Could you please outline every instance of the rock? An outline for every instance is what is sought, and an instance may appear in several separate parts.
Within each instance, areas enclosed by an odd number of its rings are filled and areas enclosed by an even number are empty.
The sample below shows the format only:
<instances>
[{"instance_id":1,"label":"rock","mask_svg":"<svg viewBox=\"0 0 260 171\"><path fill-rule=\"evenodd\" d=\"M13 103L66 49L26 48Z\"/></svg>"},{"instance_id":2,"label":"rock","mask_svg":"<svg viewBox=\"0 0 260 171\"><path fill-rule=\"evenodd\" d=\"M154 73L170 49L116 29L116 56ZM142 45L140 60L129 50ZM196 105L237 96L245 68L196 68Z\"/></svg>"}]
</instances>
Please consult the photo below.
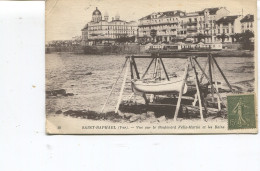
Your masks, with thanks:
<instances>
[{"instance_id":1,"label":"rock","mask_svg":"<svg viewBox=\"0 0 260 171\"><path fill-rule=\"evenodd\" d=\"M53 92L55 92L57 94L66 95L66 90L65 89L62 89L58 90L53 90Z\"/></svg>"},{"instance_id":2,"label":"rock","mask_svg":"<svg viewBox=\"0 0 260 171\"><path fill-rule=\"evenodd\" d=\"M140 117L141 120L145 120L147 118L147 114L146 113L142 113Z\"/></svg>"},{"instance_id":3,"label":"rock","mask_svg":"<svg viewBox=\"0 0 260 171\"><path fill-rule=\"evenodd\" d=\"M66 90L64 89L58 89L60 90L56 90L46 91L46 95L49 96L54 96L61 95L65 96L66 94Z\"/></svg>"},{"instance_id":4,"label":"rock","mask_svg":"<svg viewBox=\"0 0 260 171\"><path fill-rule=\"evenodd\" d=\"M140 119L140 115L134 115L130 118L130 122L134 122Z\"/></svg>"},{"instance_id":5,"label":"rock","mask_svg":"<svg viewBox=\"0 0 260 171\"><path fill-rule=\"evenodd\" d=\"M84 75L92 75L92 72L89 72Z\"/></svg>"},{"instance_id":6,"label":"rock","mask_svg":"<svg viewBox=\"0 0 260 171\"><path fill-rule=\"evenodd\" d=\"M63 111L60 110L56 111L55 115L56 114L61 114L62 112Z\"/></svg>"},{"instance_id":7,"label":"rock","mask_svg":"<svg viewBox=\"0 0 260 171\"><path fill-rule=\"evenodd\" d=\"M161 118L157 118L157 121L160 122L166 121L166 117L164 116L159 117Z\"/></svg>"},{"instance_id":8,"label":"rock","mask_svg":"<svg viewBox=\"0 0 260 171\"><path fill-rule=\"evenodd\" d=\"M74 94L72 93L67 93L66 96L74 96Z\"/></svg>"},{"instance_id":9,"label":"rock","mask_svg":"<svg viewBox=\"0 0 260 171\"><path fill-rule=\"evenodd\" d=\"M135 116L135 114L129 113L124 113L124 117L127 118L132 118L130 117Z\"/></svg>"},{"instance_id":10,"label":"rock","mask_svg":"<svg viewBox=\"0 0 260 171\"><path fill-rule=\"evenodd\" d=\"M65 112L64 113L64 114L69 115L73 113L73 110L69 110Z\"/></svg>"},{"instance_id":11,"label":"rock","mask_svg":"<svg viewBox=\"0 0 260 171\"><path fill-rule=\"evenodd\" d=\"M155 113L151 111L148 111L146 115L148 117L155 117Z\"/></svg>"},{"instance_id":12,"label":"rock","mask_svg":"<svg viewBox=\"0 0 260 171\"><path fill-rule=\"evenodd\" d=\"M150 119L150 123L155 123L159 121L155 118L150 118L149 121Z\"/></svg>"}]
</instances>

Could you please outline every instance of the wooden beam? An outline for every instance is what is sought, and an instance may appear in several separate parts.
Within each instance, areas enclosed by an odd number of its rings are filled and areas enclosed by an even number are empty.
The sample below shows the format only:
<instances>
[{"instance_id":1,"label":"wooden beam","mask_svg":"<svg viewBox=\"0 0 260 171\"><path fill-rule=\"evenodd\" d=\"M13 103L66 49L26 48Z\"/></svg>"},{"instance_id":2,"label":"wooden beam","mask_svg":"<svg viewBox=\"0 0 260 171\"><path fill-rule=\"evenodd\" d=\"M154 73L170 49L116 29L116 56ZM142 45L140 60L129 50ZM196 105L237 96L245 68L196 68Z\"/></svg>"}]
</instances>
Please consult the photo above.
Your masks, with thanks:
<instances>
[{"instance_id":1,"label":"wooden beam","mask_svg":"<svg viewBox=\"0 0 260 171\"><path fill-rule=\"evenodd\" d=\"M137 67L135 60L133 57L134 56L131 56L132 62L133 60L133 65L136 73L137 79L140 79L139 73Z\"/></svg>"},{"instance_id":2,"label":"wooden beam","mask_svg":"<svg viewBox=\"0 0 260 171\"><path fill-rule=\"evenodd\" d=\"M162 58L160 58L161 63L163 67L167 80L169 81L168 73L167 72L164 64L162 60Z\"/></svg>"},{"instance_id":3,"label":"wooden beam","mask_svg":"<svg viewBox=\"0 0 260 171\"><path fill-rule=\"evenodd\" d=\"M158 60L159 59L155 58L155 63L153 76L155 79L157 75L157 70Z\"/></svg>"},{"instance_id":4,"label":"wooden beam","mask_svg":"<svg viewBox=\"0 0 260 171\"><path fill-rule=\"evenodd\" d=\"M218 90L218 85L215 74L214 75L215 72L214 63L212 63L212 70L213 72L212 73L213 79L215 83L215 87L216 93L220 92ZM220 111L221 110L221 106L219 97L217 96L218 110Z\"/></svg>"},{"instance_id":5,"label":"wooden beam","mask_svg":"<svg viewBox=\"0 0 260 171\"><path fill-rule=\"evenodd\" d=\"M149 104L149 100L147 98L145 93L142 94L142 95L145 101L145 104Z\"/></svg>"},{"instance_id":6,"label":"wooden beam","mask_svg":"<svg viewBox=\"0 0 260 171\"><path fill-rule=\"evenodd\" d=\"M111 95L115 87L115 86L117 83L119 79L120 78L123 71L127 63L128 59L127 57L125 61L125 62L122 68L118 77L116 81L113 85L107 98L106 101L103 106L100 112L102 113L109 99L109 98Z\"/></svg>"},{"instance_id":7,"label":"wooden beam","mask_svg":"<svg viewBox=\"0 0 260 171\"><path fill-rule=\"evenodd\" d=\"M129 59L130 61L130 67L131 75L131 79L134 79L133 67L133 63L131 58Z\"/></svg>"},{"instance_id":8,"label":"wooden beam","mask_svg":"<svg viewBox=\"0 0 260 171\"><path fill-rule=\"evenodd\" d=\"M221 74L227 84L233 94L234 92L230 84L225 76L223 72L219 66L217 62L213 56L212 58L213 60Z\"/></svg>"},{"instance_id":9,"label":"wooden beam","mask_svg":"<svg viewBox=\"0 0 260 171\"><path fill-rule=\"evenodd\" d=\"M205 72L206 66L207 68L208 61L207 59L206 65L204 71L201 66L198 62L196 58L194 58L194 60L198 66L200 70L202 73L202 75L200 79L200 84L202 82L203 74L208 81L209 79L209 78Z\"/></svg>"},{"instance_id":10,"label":"wooden beam","mask_svg":"<svg viewBox=\"0 0 260 171\"><path fill-rule=\"evenodd\" d=\"M180 57L172 55L161 55L160 58L168 58L177 59L175 58L187 59L186 55L185 57ZM139 58L158 58L158 56L145 55L142 55L138 56L134 56L132 57L136 59Z\"/></svg>"},{"instance_id":11,"label":"wooden beam","mask_svg":"<svg viewBox=\"0 0 260 171\"><path fill-rule=\"evenodd\" d=\"M120 93L117 104L115 109L115 113L117 113L122 99L123 93L123 92L125 85L127 77L128 69L128 64L126 67L125 74L123 80L123 82L121 88Z\"/></svg>"},{"instance_id":12,"label":"wooden beam","mask_svg":"<svg viewBox=\"0 0 260 171\"><path fill-rule=\"evenodd\" d=\"M204 71L205 75L206 73L205 72L207 68L208 62L208 60L206 60L206 63L203 71L202 72ZM207 77L203 74L202 74L200 80L200 82L201 84L204 76ZM208 78L207 80L209 80ZM201 69L202 69L202 68L201 67Z\"/></svg>"},{"instance_id":13,"label":"wooden beam","mask_svg":"<svg viewBox=\"0 0 260 171\"><path fill-rule=\"evenodd\" d=\"M213 86L212 75L212 71L211 66L212 68L212 61L210 53L208 56L209 66L209 76L211 88L212 102L214 102L214 91Z\"/></svg>"},{"instance_id":14,"label":"wooden beam","mask_svg":"<svg viewBox=\"0 0 260 171\"><path fill-rule=\"evenodd\" d=\"M180 106L181 102L181 100L183 93L184 87L186 83L188 76L189 63L187 60L187 62L184 73L182 84L179 94L179 95L176 108L174 116L174 121L176 121L178 116Z\"/></svg>"},{"instance_id":15,"label":"wooden beam","mask_svg":"<svg viewBox=\"0 0 260 171\"><path fill-rule=\"evenodd\" d=\"M214 84L212 84L213 87L215 92L216 92L222 104L225 106L225 105L219 93L218 91L217 93L215 86L214 88ZM209 83L210 83L210 79L207 77L205 77ZM209 61L207 60L205 68L206 69L207 64L208 66ZM202 81L202 77L200 81L201 82ZM195 58L195 61L197 64L196 60ZM205 70L201 70L202 72ZM204 73L206 74L205 71ZM202 69L201 67L200 69ZM199 65L198 64L198 66L199 66Z\"/></svg>"},{"instance_id":16,"label":"wooden beam","mask_svg":"<svg viewBox=\"0 0 260 171\"><path fill-rule=\"evenodd\" d=\"M155 58L152 58L152 59L145 72L142 77L142 80L144 78L151 66Z\"/></svg>"},{"instance_id":17,"label":"wooden beam","mask_svg":"<svg viewBox=\"0 0 260 171\"><path fill-rule=\"evenodd\" d=\"M195 66L193 63L192 58L190 58L190 62L193 69L193 71L195 75L195 80L197 92L198 99L199 103L200 115L202 121L204 121L203 113L201 99L200 87L198 78Z\"/></svg>"}]
</instances>

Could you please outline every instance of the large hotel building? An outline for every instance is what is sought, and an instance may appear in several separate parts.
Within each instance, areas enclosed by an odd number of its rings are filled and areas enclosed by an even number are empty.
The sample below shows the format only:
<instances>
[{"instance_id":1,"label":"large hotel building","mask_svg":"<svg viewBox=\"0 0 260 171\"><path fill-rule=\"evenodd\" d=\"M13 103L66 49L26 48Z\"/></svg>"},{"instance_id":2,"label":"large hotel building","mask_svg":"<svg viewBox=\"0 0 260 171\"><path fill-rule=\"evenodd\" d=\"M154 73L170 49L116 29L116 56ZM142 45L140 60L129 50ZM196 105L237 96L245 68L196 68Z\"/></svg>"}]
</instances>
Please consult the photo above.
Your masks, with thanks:
<instances>
[{"instance_id":1,"label":"large hotel building","mask_svg":"<svg viewBox=\"0 0 260 171\"><path fill-rule=\"evenodd\" d=\"M202 39L203 39L205 43L226 42L231 42L235 41L233 35L244 32L247 30L253 31L253 24L254 20L253 15L248 15L243 18L241 15L230 15L230 12L224 7L218 7L216 8L207 8L201 11L191 12L186 12L178 10L174 11L158 12L153 13L140 19L138 27L139 31L139 36L138 38L140 42L171 42L186 41L197 42ZM224 40L220 37L225 35Z\"/></svg>"},{"instance_id":2,"label":"large hotel building","mask_svg":"<svg viewBox=\"0 0 260 171\"><path fill-rule=\"evenodd\" d=\"M234 35L237 33L242 33L248 30L253 31L254 16L249 14L244 17L240 15L230 15L230 12L224 7L219 7L215 8L207 8L200 11L190 12L186 12L178 10L162 12L155 12L138 20L138 23L134 21L128 22L119 19L121 18L117 14L110 22L109 19L108 14L104 14L104 20L100 11L96 8L92 15L92 19L82 30L83 42L90 44L109 42L115 42L116 39L122 37L130 37L135 36L139 43L156 42L198 42L202 40L206 43L231 42L229 43L235 42ZM224 34L225 38L221 38Z\"/></svg>"},{"instance_id":3,"label":"large hotel building","mask_svg":"<svg viewBox=\"0 0 260 171\"><path fill-rule=\"evenodd\" d=\"M90 45L98 43L109 43L115 42L115 40L121 37L130 37L137 36L137 29L138 27L137 22L133 21L128 22L121 20L120 21L120 16L118 14L110 21L109 22L109 17L107 13L106 12L103 19L102 14L96 7L96 9L92 14L92 20L86 24L84 28L80 31L82 31L82 39L84 44L86 45Z\"/></svg>"}]
</instances>

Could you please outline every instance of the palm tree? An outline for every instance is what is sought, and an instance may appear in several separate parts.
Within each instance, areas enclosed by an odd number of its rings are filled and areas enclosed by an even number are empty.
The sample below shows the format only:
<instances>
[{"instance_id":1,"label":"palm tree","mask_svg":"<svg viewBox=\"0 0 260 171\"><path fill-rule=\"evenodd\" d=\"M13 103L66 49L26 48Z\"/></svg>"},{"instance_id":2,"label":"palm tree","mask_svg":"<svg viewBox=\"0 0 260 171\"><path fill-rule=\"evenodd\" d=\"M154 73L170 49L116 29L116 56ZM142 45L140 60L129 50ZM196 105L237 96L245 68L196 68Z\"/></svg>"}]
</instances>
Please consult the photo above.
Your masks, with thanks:
<instances>
[{"instance_id":1,"label":"palm tree","mask_svg":"<svg viewBox=\"0 0 260 171\"><path fill-rule=\"evenodd\" d=\"M220 34L222 35L217 35L217 38L222 40L222 44L224 42L227 37L228 39L228 36L224 33Z\"/></svg>"}]
</instances>

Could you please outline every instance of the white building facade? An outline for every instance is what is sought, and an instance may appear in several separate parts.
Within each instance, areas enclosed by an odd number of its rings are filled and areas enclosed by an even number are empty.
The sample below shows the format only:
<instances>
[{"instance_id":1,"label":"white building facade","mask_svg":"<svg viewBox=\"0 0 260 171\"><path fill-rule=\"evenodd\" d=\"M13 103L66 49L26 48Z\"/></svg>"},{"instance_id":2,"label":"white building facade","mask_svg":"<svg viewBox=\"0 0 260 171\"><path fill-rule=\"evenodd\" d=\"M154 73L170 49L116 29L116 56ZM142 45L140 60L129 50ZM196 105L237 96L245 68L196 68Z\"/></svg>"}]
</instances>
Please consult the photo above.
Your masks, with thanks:
<instances>
[{"instance_id":1,"label":"white building facade","mask_svg":"<svg viewBox=\"0 0 260 171\"><path fill-rule=\"evenodd\" d=\"M243 19L241 19L240 23L241 21L241 30L243 33L247 30L252 31L250 32L254 32L254 16L250 14L246 15Z\"/></svg>"},{"instance_id":2,"label":"white building facade","mask_svg":"<svg viewBox=\"0 0 260 171\"><path fill-rule=\"evenodd\" d=\"M136 37L137 35L137 29L138 27L137 22L133 21L128 22L121 20L119 15L117 15L110 21L109 22L109 17L107 13L104 15L104 19L102 19L102 15L100 11L96 8L92 15L92 20L86 24L86 25L82 30L82 38L83 44L88 45L86 44L90 45L100 43L111 43L115 42L118 38L125 37Z\"/></svg>"},{"instance_id":3,"label":"white building facade","mask_svg":"<svg viewBox=\"0 0 260 171\"><path fill-rule=\"evenodd\" d=\"M207 43L213 43L217 40L216 35L217 37L217 29L216 22L224 16L228 16L230 12L224 7L220 7L216 8L207 8L201 11L191 12L187 13L179 10L153 13L147 16L139 19L138 29L139 27L139 37L138 35L140 41L146 40L151 41L172 42L188 40L193 41L198 41L198 35L201 34L203 35L203 40ZM156 38L153 38L150 33L153 29L157 31Z\"/></svg>"}]
</instances>

